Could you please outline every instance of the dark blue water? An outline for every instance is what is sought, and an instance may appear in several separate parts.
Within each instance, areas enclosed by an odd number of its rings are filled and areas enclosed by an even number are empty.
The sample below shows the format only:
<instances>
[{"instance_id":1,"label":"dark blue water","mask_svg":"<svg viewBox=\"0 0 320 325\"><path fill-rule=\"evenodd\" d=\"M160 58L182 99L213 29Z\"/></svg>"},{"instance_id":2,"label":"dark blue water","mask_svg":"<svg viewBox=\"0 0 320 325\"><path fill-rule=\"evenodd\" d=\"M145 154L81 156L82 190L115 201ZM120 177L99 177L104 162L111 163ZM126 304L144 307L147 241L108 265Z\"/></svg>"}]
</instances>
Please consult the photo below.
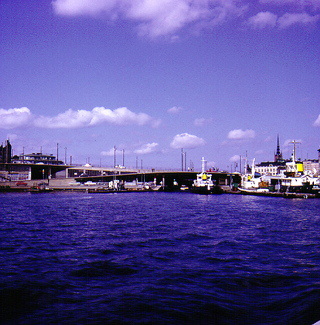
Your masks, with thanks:
<instances>
[{"instance_id":1,"label":"dark blue water","mask_svg":"<svg viewBox=\"0 0 320 325\"><path fill-rule=\"evenodd\" d=\"M0 194L0 284L0 302L1 324L311 324L320 319L320 199L305 200L232 195L218 195L204 196L186 193L136 193L102 194L69 193L13 194Z\"/></svg>"}]
</instances>

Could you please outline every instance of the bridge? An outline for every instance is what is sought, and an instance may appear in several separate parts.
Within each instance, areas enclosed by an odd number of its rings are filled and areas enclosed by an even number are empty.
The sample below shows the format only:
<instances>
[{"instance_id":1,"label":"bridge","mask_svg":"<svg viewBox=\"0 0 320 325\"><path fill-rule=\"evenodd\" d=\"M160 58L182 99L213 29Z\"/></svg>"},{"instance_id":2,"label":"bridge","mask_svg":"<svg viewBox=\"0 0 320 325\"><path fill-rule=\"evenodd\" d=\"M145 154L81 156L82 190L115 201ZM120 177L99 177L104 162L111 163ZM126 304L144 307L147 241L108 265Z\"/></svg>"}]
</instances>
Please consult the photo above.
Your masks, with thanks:
<instances>
[{"instance_id":1,"label":"bridge","mask_svg":"<svg viewBox=\"0 0 320 325\"><path fill-rule=\"evenodd\" d=\"M161 184L168 189L173 189L177 183L179 187L185 185L190 187L192 184L194 179L196 179L197 172L191 171L145 171L141 172L138 171L136 172L125 173L125 172L106 175L92 176L85 176L75 177L75 181L83 183L90 181L95 183L102 182L108 182L112 181L117 180L125 182L131 182L135 181L144 183L147 182L153 182L157 184ZM234 183L240 183L240 174L232 174L225 172L207 172L212 175L212 180L214 180L217 185L224 186L229 186Z\"/></svg>"},{"instance_id":2,"label":"bridge","mask_svg":"<svg viewBox=\"0 0 320 325\"><path fill-rule=\"evenodd\" d=\"M116 180L123 182L137 182L141 183L152 182L164 186L168 189L181 185L191 186L198 172L192 171L180 171L147 169L143 170L139 169L116 168L104 167L96 167L89 165L80 166L58 165L44 164L8 163L6 164L0 164L0 176L3 181L32 180L66 179L73 179L77 182L82 183L90 182L97 183L104 183ZM209 171L208 173L212 175L212 179L220 186L229 186L234 183L240 183L240 174L233 174L225 172Z\"/></svg>"}]
</instances>

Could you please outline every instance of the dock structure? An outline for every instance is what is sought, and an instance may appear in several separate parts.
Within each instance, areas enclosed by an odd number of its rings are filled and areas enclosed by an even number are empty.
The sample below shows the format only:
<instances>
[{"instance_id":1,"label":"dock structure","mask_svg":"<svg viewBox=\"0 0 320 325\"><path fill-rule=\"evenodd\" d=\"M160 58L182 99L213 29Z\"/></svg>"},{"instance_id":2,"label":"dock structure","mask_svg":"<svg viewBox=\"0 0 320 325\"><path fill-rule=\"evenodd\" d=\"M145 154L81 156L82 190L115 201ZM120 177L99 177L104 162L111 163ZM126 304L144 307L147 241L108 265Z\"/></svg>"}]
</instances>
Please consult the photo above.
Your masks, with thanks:
<instances>
[{"instance_id":1,"label":"dock structure","mask_svg":"<svg viewBox=\"0 0 320 325\"><path fill-rule=\"evenodd\" d=\"M39 164L19 164L0 164L0 186L14 188L28 188L33 187L37 184L43 184L52 189L74 189L78 186L82 186L81 188L89 187L91 190L102 185L100 184L105 184L116 181L120 184L130 183L141 184L152 184L167 190L174 190L183 186L191 186L198 172L193 171L183 171L144 169L112 168L102 167L96 167L89 165L80 166ZM240 177L237 173L233 174L222 172L213 171L209 172L218 186L230 188L234 183L240 183Z\"/></svg>"},{"instance_id":2,"label":"dock structure","mask_svg":"<svg viewBox=\"0 0 320 325\"><path fill-rule=\"evenodd\" d=\"M192 184L197 174L196 172L188 171L135 171L137 172L124 173L95 176L84 176L76 177L75 180L82 183L91 182L95 183L102 182L110 182L116 179L121 182L129 182L150 183L159 184L165 188L171 190L177 187L181 187L183 185L191 187ZM212 172L212 179L215 180L216 184L222 186L229 186L236 181L241 181L236 179L238 175L233 175L229 173L223 172Z\"/></svg>"}]
</instances>

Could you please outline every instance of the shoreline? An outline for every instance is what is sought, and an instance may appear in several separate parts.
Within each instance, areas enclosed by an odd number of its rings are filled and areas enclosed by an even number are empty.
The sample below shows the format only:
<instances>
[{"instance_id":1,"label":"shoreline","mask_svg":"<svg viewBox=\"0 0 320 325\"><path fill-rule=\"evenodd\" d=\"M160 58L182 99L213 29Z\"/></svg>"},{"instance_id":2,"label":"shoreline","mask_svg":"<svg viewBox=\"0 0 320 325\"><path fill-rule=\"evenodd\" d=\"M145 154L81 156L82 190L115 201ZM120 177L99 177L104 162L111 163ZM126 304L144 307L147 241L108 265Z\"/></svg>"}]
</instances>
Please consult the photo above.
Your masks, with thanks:
<instances>
[{"instance_id":1,"label":"shoreline","mask_svg":"<svg viewBox=\"0 0 320 325\"><path fill-rule=\"evenodd\" d=\"M12 186L12 184L0 185L0 193L42 193L65 192L93 193L121 193L154 192L171 192L184 193L187 191L177 190L164 190L162 189L158 190L146 189L139 187L132 188L126 189L112 189L99 186L89 185L90 186L82 185L69 185L65 184L49 185L42 182L37 185L34 183L38 183L33 181L32 187L28 184L24 186ZM218 195L222 194L243 195L259 196L270 197L295 198L303 199L320 198L320 193L314 193L276 192L249 192L238 190L233 190L224 188L222 189L222 193L216 193L206 194L207 195Z\"/></svg>"}]
</instances>

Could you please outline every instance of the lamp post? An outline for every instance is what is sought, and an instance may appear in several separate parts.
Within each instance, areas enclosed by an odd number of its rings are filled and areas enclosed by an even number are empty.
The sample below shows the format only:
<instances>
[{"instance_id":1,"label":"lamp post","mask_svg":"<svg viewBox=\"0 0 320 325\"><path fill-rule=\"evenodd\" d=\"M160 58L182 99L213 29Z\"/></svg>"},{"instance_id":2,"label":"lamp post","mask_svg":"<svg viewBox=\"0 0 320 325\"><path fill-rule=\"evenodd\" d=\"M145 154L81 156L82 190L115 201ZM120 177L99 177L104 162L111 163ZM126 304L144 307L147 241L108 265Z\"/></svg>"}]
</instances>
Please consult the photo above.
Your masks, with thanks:
<instances>
[{"instance_id":1,"label":"lamp post","mask_svg":"<svg viewBox=\"0 0 320 325\"><path fill-rule=\"evenodd\" d=\"M181 169L183 172L184 168L184 152L182 147L181 149Z\"/></svg>"}]
</instances>

